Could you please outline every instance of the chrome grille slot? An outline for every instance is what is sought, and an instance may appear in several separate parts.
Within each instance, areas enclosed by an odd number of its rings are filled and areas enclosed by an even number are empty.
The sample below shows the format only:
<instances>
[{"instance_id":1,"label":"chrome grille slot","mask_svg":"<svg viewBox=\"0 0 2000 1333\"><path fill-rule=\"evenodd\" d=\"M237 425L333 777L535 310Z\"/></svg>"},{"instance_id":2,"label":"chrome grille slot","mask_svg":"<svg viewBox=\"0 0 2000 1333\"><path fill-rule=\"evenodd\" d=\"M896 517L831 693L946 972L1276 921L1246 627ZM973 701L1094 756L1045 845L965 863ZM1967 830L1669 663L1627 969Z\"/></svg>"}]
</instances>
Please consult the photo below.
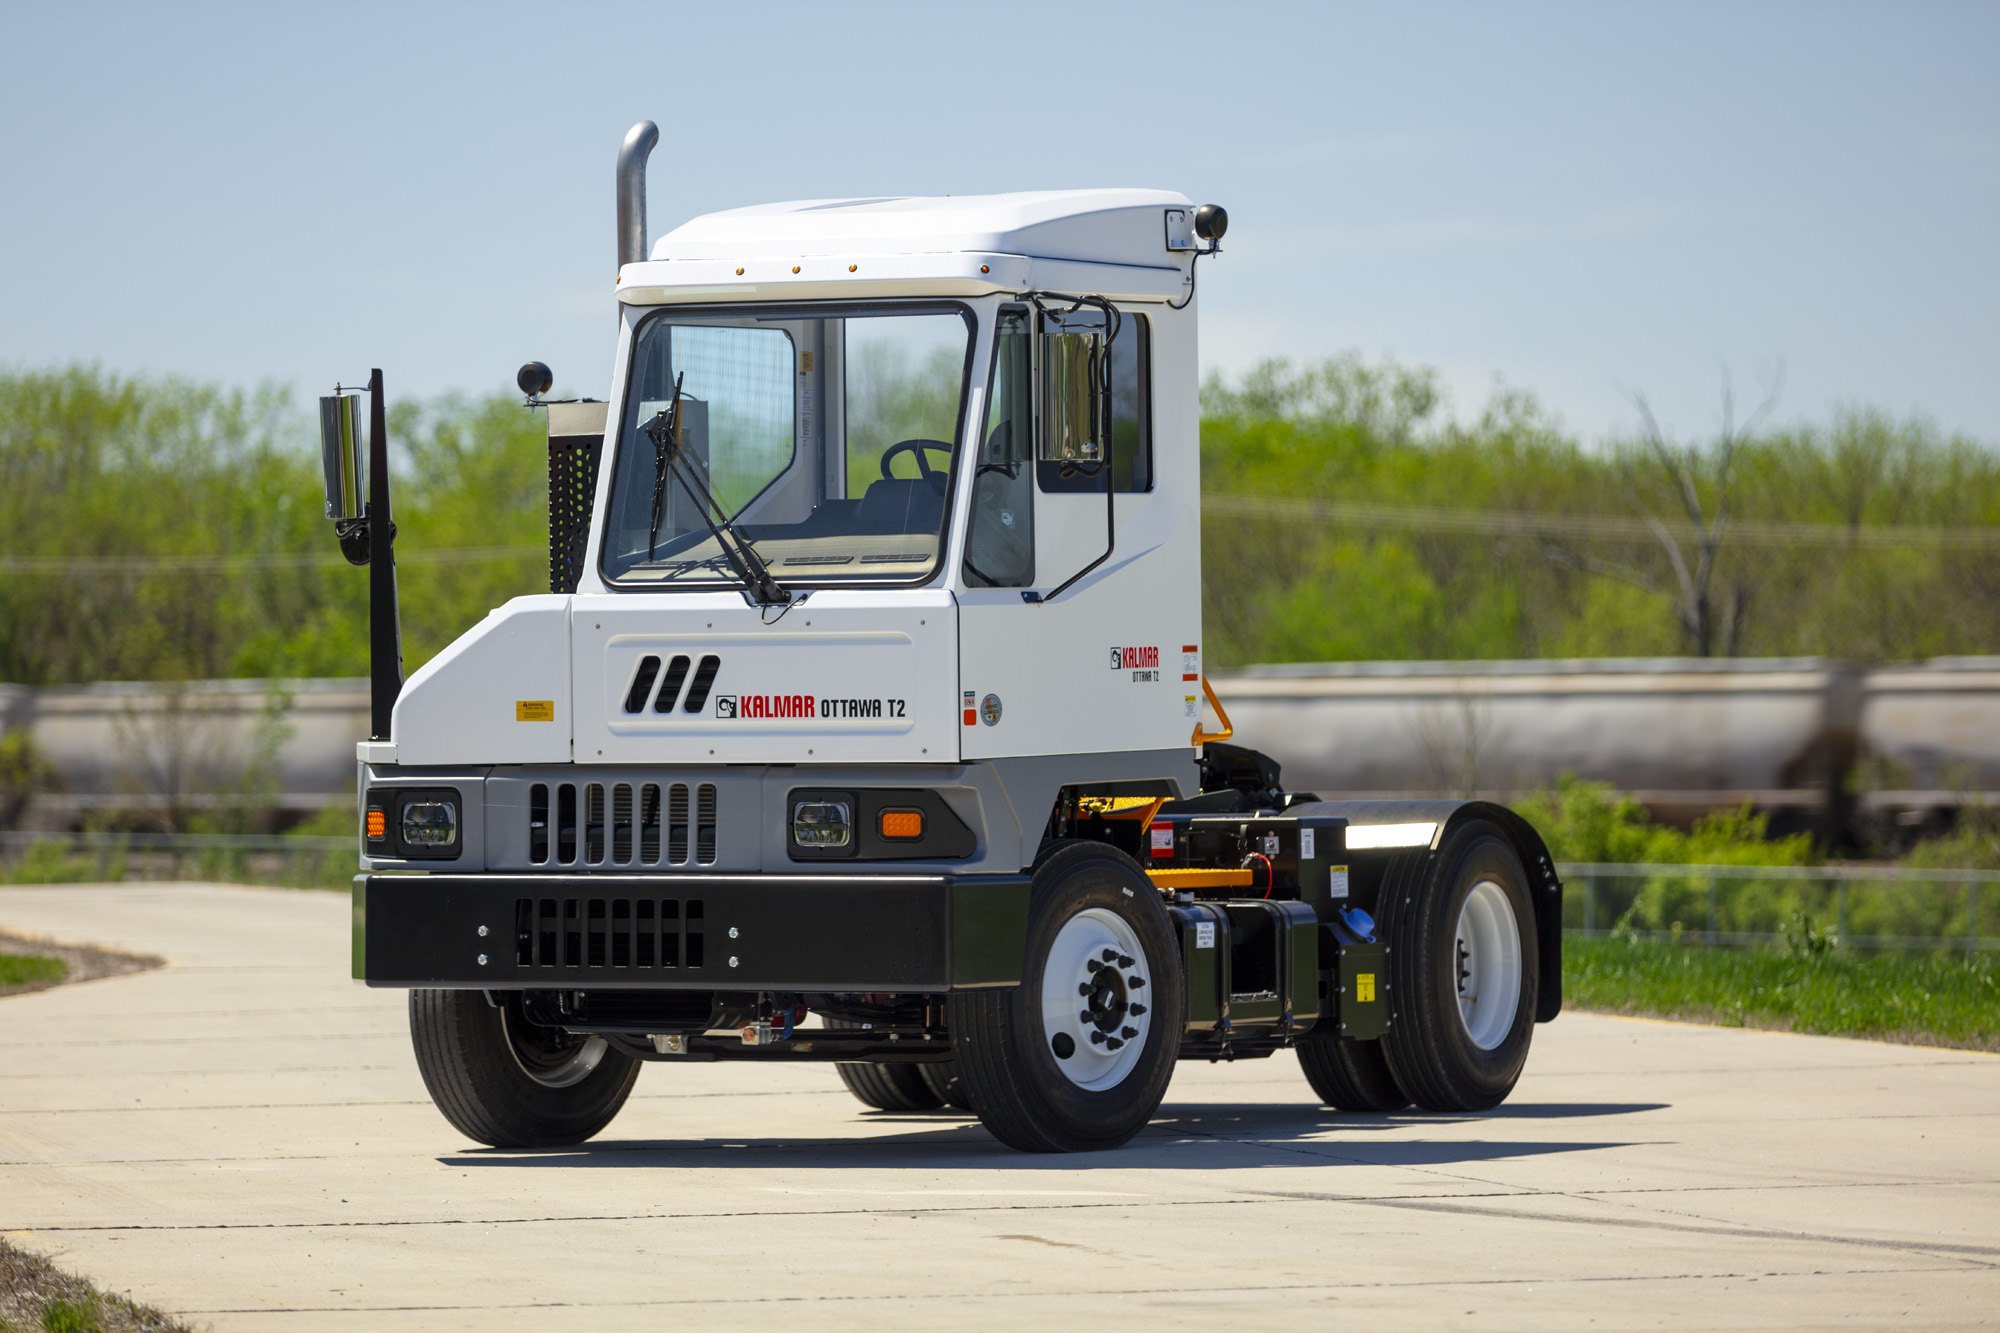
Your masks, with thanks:
<instances>
[{"instance_id":1,"label":"chrome grille slot","mask_svg":"<svg viewBox=\"0 0 2000 1333\"><path fill-rule=\"evenodd\" d=\"M589 969L668 971L701 968L704 959L703 900L649 899L519 898L515 904L516 964L528 968L579 971Z\"/></svg>"},{"instance_id":2,"label":"chrome grille slot","mask_svg":"<svg viewBox=\"0 0 2000 1333\"><path fill-rule=\"evenodd\" d=\"M708 865L715 863L717 851L716 808L716 789L713 784L703 783L697 789L696 832L696 859L701 864Z\"/></svg>"},{"instance_id":3,"label":"chrome grille slot","mask_svg":"<svg viewBox=\"0 0 2000 1333\"><path fill-rule=\"evenodd\" d=\"M593 783L586 785L585 848L585 861L590 864L601 864L605 858L605 795L603 784Z\"/></svg>"},{"instance_id":4,"label":"chrome grille slot","mask_svg":"<svg viewBox=\"0 0 2000 1333\"><path fill-rule=\"evenodd\" d=\"M577 855L577 812L576 789L574 784L565 783L559 785L557 793L558 799L556 850L556 860L564 865L574 863Z\"/></svg>"},{"instance_id":5,"label":"chrome grille slot","mask_svg":"<svg viewBox=\"0 0 2000 1333\"><path fill-rule=\"evenodd\" d=\"M549 854L549 790L546 784L538 783L531 786L529 821L529 859L532 864L546 864Z\"/></svg>"},{"instance_id":6,"label":"chrome grille slot","mask_svg":"<svg viewBox=\"0 0 2000 1333\"><path fill-rule=\"evenodd\" d=\"M632 788L630 784L621 783L614 786L612 792L612 861L621 864L629 864L632 859L632 827L633 819Z\"/></svg>"},{"instance_id":7,"label":"chrome grille slot","mask_svg":"<svg viewBox=\"0 0 2000 1333\"><path fill-rule=\"evenodd\" d=\"M641 786L639 825L639 859L646 864L658 864L661 850L660 837L660 789L658 784L648 783Z\"/></svg>"},{"instance_id":8,"label":"chrome grille slot","mask_svg":"<svg viewBox=\"0 0 2000 1333\"><path fill-rule=\"evenodd\" d=\"M689 796L686 784L676 783L669 787L668 830L668 863L676 865L687 864L689 848L688 824Z\"/></svg>"}]
</instances>

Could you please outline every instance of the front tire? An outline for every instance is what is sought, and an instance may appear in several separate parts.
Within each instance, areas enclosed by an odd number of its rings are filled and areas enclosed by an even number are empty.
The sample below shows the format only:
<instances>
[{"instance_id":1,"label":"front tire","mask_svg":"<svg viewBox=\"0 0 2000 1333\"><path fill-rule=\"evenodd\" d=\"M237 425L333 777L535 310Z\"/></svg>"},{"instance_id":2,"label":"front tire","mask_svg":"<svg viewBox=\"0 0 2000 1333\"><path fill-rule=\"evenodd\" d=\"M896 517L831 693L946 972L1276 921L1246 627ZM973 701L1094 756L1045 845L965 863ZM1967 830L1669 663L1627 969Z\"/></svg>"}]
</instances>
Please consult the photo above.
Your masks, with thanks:
<instances>
[{"instance_id":1,"label":"front tire","mask_svg":"<svg viewBox=\"0 0 2000 1333\"><path fill-rule=\"evenodd\" d=\"M1173 1071L1185 1018L1185 995L1178 941L1152 884L1131 857L1103 844L1081 842L1055 848L1037 860L1023 982L1005 990L961 992L951 999L955 1064L976 1115L1001 1142L1024 1151L1088 1151L1122 1146L1140 1131L1157 1109Z\"/></svg>"},{"instance_id":2,"label":"front tire","mask_svg":"<svg viewBox=\"0 0 2000 1333\"><path fill-rule=\"evenodd\" d=\"M576 1035L526 1022L518 993L509 994L495 1007L479 991L414 989L409 998L410 1026L418 1067L433 1100L447 1120L470 1139L500 1148L541 1148L579 1144L601 1131L623 1106L637 1078L641 1061L609 1047L602 1037Z\"/></svg>"},{"instance_id":3,"label":"front tire","mask_svg":"<svg viewBox=\"0 0 2000 1333\"><path fill-rule=\"evenodd\" d=\"M1402 876L1384 892L1384 935L1391 948L1389 963L1396 1020L1379 1042L1395 1082L1425 1110L1455 1112L1488 1110L1506 1100L1522 1072L1532 1035L1539 968L1535 920L1525 872L1510 840L1491 822L1471 821L1451 831L1420 874Z\"/></svg>"}]
</instances>

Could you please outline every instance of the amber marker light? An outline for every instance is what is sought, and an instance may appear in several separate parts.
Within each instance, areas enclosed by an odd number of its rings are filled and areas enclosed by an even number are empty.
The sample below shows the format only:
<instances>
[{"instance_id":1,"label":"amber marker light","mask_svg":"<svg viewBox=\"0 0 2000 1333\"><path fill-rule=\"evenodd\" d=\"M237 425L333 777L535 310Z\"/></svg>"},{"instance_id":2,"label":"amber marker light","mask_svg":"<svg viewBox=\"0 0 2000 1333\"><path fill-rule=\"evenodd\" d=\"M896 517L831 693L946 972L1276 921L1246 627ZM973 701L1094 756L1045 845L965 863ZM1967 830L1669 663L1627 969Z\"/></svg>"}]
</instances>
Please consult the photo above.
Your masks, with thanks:
<instances>
[{"instance_id":1,"label":"amber marker light","mask_svg":"<svg viewBox=\"0 0 2000 1333\"><path fill-rule=\"evenodd\" d=\"M799 266L793 266L791 270L794 274L797 274L801 271Z\"/></svg>"},{"instance_id":2,"label":"amber marker light","mask_svg":"<svg viewBox=\"0 0 2000 1333\"><path fill-rule=\"evenodd\" d=\"M884 810L879 817L879 831L881 836L887 839L916 839L923 837L924 823L922 812L915 810Z\"/></svg>"},{"instance_id":3,"label":"amber marker light","mask_svg":"<svg viewBox=\"0 0 2000 1333\"><path fill-rule=\"evenodd\" d=\"M743 267L739 267L735 269L736 275L742 275L745 271Z\"/></svg>"},{"instance_id":4,"label":"amber marker light","mask_svg":"<svg viewBox=\"0 0 2000 1333\"><path fill-rule=\"evenodd\" d=\"M850 264L848 267L848 272L854 272L858 270L858 265L854 264Z\"/></svg>"},{"instance_id":5,"label":"amber marker light","mask_svg":"<svg viewBox=\"0 0 2000 1333\"><path fill-rule=\"evenodd\" d=\"M990 266L982 264L980 270L982 274L990 273Z\"/></svg>"},{"instance_id":6,"label":"amber marker light","mask_svg":"<svg viewBox=\"0 0 2000 1333\"><path fill-rule=\"evenodd\" d=\"M369 808L366 813L366 836L371 841L380 841L386 839L386 814L381 808Z\"/></svg>"}]
</instances>

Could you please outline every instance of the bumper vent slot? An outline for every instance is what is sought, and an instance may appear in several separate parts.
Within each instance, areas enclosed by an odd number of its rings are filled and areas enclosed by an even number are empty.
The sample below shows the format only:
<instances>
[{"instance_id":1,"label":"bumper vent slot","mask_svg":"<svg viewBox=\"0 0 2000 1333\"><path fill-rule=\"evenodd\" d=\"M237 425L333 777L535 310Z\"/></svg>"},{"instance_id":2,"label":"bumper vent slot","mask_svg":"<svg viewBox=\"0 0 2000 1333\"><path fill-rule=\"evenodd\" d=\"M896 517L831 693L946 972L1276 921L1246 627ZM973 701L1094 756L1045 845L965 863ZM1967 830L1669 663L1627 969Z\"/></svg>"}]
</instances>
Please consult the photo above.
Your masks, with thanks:
<instances>
[{"instance_id":1,"label":"bumper vent slot","mask_svg":"<svg viewBox=\"0 0 2000 1333\"><path fill-rule=\"evenodd\" d=\"M718 792L714 783L670 784L536 783L531 787L527 823L529 861L534 865L585 866L713 866L718 858Z\"/></svg>"},{"instance_id":2,"label":"bumper vent slot","mask_svg":"<svg viewBox=\"0 0 2000 1333\"><path fill-rule=\"evenodd\" d=\"M515 907L516 962L519 967L558 971L657 972L701 969L704 957L704 902L699 899L649 899L519 898Z\"/></svg>"}]
</instances>

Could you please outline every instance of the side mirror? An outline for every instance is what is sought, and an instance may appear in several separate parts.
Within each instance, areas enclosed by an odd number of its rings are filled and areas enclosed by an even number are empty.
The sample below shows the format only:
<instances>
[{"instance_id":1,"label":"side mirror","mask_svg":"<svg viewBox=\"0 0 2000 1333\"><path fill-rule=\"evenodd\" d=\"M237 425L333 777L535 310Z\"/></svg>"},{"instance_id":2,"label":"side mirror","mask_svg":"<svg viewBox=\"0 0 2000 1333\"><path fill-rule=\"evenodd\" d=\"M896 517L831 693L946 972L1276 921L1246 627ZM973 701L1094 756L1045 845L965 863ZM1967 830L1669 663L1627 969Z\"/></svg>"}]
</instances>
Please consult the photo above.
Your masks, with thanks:
<instances>
[{"instance_id":1,"label":"side mirror","mask_svg":"<svg viewBox=\"0 0 2000 1333\"><path fill-rule=\"evenodd\" d=\"M517 386L530 399L536 399L547 393L553 385L553 372L544 362L530 361L522 366L517 374Z\"/></svg>"},{"instance_id":2,"label":"side mirror","mask_svg":"<svg viewBox=\"0 0 2000 1333\"><path fill-rule=\"evenodd\" d=\"M326 516L335 521L358 519L363 513L361 460L363 453L360 400L358 393L319 398L322 452L325 483Z\"/></svg>"}]
</instances>

